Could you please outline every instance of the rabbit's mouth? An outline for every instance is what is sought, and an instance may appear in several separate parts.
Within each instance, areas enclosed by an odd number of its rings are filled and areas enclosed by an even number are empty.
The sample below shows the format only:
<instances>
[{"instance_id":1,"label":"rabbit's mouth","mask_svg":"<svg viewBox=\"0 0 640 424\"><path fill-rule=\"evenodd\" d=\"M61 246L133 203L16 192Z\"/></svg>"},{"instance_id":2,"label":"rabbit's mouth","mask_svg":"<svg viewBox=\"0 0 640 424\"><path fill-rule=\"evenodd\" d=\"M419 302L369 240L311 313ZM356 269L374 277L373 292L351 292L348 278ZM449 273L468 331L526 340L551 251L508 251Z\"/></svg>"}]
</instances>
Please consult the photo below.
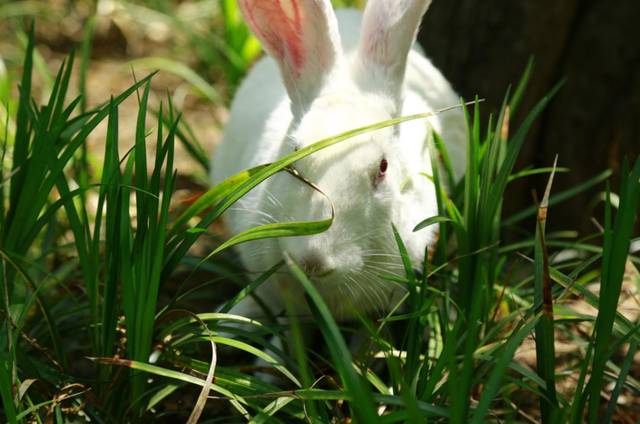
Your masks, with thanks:
<instances>
[{"instance_id":1,"label":"rabbit's mouth","mask_svg":"<svg viewBox=\"0 0 640 424\"><path fill-rule=\"evenodd\" d=\"M335 268L331 267L327 262L322 260L320 256L309 255L301 261L302 268L306 275L314 279L323 279L328 277L335 273Z\"/></svg>"},{"instance_id":2,"label":"rabbit's mouth","mask_svg":"<svg viewBox=\"0 0 640 424\"><path fill-rule=\"evenodd\" d=\"M308 273L308 276L313 278L316 279L320 279L328 277L332 275L336 271L332 270L324 270L324 271Z\"/></svg>"}]
</instances>

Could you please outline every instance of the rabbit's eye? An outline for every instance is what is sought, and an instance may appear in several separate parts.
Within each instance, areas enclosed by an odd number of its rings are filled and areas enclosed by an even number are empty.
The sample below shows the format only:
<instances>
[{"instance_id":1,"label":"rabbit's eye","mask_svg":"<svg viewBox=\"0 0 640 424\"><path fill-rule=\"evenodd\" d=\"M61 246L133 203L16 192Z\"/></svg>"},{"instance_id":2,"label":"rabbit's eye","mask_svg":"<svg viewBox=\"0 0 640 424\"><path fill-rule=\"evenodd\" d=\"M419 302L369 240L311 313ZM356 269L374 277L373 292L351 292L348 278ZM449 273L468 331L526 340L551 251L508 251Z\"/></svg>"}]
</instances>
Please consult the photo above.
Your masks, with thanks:
<instances>
[{"instance_id":1,"label":"rabbit's eye","mask_svg":"<svg viewBox=\"0 0 640 424\"><path fill-rule=\"evenodd\" d=\"M384 176L386 172L388 165L388 163L386 159L382 159L380 163L379 170L379 174L380 176Z\"/></svg>"},{"instance_id":2,"label":"rabbit's eye","mask_svg":"<svg viewBox=\"0 0 640 424\"><path fill-rule=\"evenodd\" d=\"M388 167L388 163L386 159L383 158L380 162L378 171L375 175L373 179L373 184L374 188L376 188L384 178Z\"/></svg>"}]
</instances>

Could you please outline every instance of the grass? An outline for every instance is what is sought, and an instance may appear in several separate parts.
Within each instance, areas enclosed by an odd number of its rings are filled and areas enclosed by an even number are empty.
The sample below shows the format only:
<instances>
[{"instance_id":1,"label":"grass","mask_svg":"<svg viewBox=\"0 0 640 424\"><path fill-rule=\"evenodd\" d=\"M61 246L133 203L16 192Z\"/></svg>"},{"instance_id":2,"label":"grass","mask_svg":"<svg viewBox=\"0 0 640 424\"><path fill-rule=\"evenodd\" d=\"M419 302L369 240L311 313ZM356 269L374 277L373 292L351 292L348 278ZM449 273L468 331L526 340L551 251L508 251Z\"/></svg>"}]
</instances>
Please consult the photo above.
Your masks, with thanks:
<instances>
[{"instance_id":1,"label":"grass","mask_svg":"<svg viewBox=\"0 0 640 424\"><path fill-rule=\"evenodd\" d=\"M171 100L151 108L153 73L95 108L86 103L92 25L86 28L78 69L71 55L52 78L46 99L39 100L33 82L39 74L33 30L27 32L19 85L11 80L13 73L0 73L3 118L1 135L0 270L1 315L0 384L2 411L8 422L73 422L84 417L94 422L198 421L203 422L434 422L611 422L634 418L633 400L640 399L636 354L640 340L638 316L630 320L617 310L625 284L638 291L638 257L630 254L640 199L640 159L624 169L619 191L603 188L604 219L598 231L580 239L546 231L562 201L610 178L608 171L569 191L554 194L551 180L539 203L510 217L502 213L505 190L512 180L534 174L567 171L556 167L516 170L515 162L529 130L560 86L541 99L518 128L510 128L509 118L519 107L531 66L496 116L481 123L480 102L467 103L469 160L464 181L455 184L442 141L436 135L432 157L442 156L444 166L433 165L439 215L425 220L415 231L437 224L440 236L432 257L419 269L413 269L397 232L398 253L404 260L404 274L385 276L407 288L405 297L382 318L361 317L356 323L336 323L313 284L288 257L260 276L245 274L234 265L233 245L253 239L318 233L331 226L332 216L322 221L270 224L222 241L210 229L223 212L256 185L300 159L362 133L426 116L416 115L361 128L313 144L275 162L243 172L210 189L187 207L177 201L176 142L181 143L205 172L208 162L200 144ZM272 273L289 271L304 289L313 316L257 321L229 314L230 307L255 291ZM221 40L234 52L246 52L249 36L238 21L233 2L219 2L226 24ZM138 114L133 140L122 139L121 107L127 99L135 100ZM240 63L218 56L208 59L228 67L224 72L231 88L245 72L252 55ZM107 126L102 152L86 152L86 140L101 125ZM133 12L169 14L168 2L148 2ZM532 363L515 353L529 346L537 352ZM80 69L79 96L71 96L74 71ZM524 236L507 245L504 236L516 230ZM89 154L101 155L99 171L90 166ZM555 349L564 342L575 347L567 354ZM183 24L171 21L177 30L188 31ZM186 38L199 47L202 40ZM19 15L19 6L7 10ZM585 313L584 303L595 307ZM211 83L193 79L194 85Z\"/></svg>"}]
</instances>

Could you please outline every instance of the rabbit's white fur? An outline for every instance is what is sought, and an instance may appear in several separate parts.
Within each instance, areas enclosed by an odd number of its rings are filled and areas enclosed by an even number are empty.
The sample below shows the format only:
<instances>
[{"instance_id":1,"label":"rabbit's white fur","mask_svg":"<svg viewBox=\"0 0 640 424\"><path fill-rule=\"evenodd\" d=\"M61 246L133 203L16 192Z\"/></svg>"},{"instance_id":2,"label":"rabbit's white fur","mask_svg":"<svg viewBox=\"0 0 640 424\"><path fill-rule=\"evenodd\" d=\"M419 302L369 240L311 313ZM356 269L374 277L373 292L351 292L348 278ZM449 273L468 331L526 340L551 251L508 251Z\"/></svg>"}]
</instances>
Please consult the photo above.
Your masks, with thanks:
<instances>
[{"instance_id":1,"label":"rabbit's white fur","mask_svg":"<svg viewBox=\"0 0 640 424\"><path fill-rule=\"evenodd\" d=\"M431 0L369 0L364 14L354 10L332 10L329 0L238 0L245 18L271 56L259 61L239 88L231 108L230 118L212 163L212 183L216 184L244 169L271 162L301 147L345 131L400 116L433 111L458 104L459 98L439 71L416 49L411 50L420 20ZM282 259L284 250L306 269L337 318L349 318L356 310L363 313L388 308L397 286L378 276L386 272L402 273L401 261L391 228L394 223L407 246L413 265L420 265L426 250L436 240L435 225L414 234L415 225L437 212L434 186L427 176L432 174L427 140L430 134L430 126L444 138L458 175L464 170L466 130L461 110L452 110L436 116L365 134L318 152L294 164L301 175L318 186L334 203L336 216L331 228L320 235L262 240L239 245L239 251L244 265L251 271L262 272ZM279 173L258 186L225 214L225 222L232 235L258 225L273 222L328 219L331 211L327 198L287 173ZM261 288L259 293L272 309L282 307L279 292L290 280L284 271ZM233 312L256 317L261 310L248 298ZM383 178L379 176L382 158L388 162L388 168Z\"/></svg>"}]
</instances>

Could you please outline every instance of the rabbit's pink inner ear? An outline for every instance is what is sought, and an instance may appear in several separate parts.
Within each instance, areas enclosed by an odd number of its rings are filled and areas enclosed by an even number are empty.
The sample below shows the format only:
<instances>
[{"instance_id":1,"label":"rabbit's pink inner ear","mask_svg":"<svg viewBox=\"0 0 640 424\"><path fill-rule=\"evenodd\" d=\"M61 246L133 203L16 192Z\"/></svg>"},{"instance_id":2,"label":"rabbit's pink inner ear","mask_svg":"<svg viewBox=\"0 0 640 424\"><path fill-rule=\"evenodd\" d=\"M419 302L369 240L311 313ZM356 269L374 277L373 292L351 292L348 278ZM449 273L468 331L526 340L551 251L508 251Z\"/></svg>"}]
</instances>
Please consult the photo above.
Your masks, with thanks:
<instances>
[{"instance_id":1,"label":"rabbit's pink inner ear","mask_svg":"<svg viewBox=\"0 0 640 424\"><path fill-rule=\"evenodd\" d=\"M245 19L270 55L278 62L293 108L303 111L318 93L342 52L336 17L329 0L238 0Z\"/></svg>"},{"instance_id":2,"label":"rabbit's pink inner ear","mask_svg":"<svg viewBox=\"0 0 640 424\"><path fill-rule=\"evenodd\" d=\"M270 54L277 60L281 62L286 62L295 74L299 75L305 61L305 52L302 37L302 24L301 11L297 1L289 0L268 1L262 0L260 1L241 1L240 3L243 8L248 23L258 38L262 40Z\"/></svg>"}]
</instances>

